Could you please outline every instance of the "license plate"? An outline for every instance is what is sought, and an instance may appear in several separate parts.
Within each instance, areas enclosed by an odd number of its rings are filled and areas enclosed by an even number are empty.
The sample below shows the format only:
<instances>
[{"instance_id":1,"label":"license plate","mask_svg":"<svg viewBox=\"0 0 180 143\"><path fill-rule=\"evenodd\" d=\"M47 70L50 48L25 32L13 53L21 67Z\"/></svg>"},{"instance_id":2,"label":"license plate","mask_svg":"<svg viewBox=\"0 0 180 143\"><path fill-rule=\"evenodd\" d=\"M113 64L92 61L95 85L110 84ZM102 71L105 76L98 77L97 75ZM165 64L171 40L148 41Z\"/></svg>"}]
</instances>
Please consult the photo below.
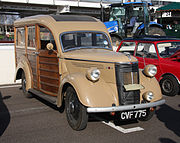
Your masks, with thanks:
<instances>
[{"instance_id":1,"label":"license plate","mask_svg":"<svg viewBox=\"0 0 180 143\"><path fill-rule=\"evenodd\" d=\"M129 111L121 112L120 115L121 120L135 119L141 118L146 116L147 114L147 113L146 109L141 110Z\"/></svg>"}]
</instances>

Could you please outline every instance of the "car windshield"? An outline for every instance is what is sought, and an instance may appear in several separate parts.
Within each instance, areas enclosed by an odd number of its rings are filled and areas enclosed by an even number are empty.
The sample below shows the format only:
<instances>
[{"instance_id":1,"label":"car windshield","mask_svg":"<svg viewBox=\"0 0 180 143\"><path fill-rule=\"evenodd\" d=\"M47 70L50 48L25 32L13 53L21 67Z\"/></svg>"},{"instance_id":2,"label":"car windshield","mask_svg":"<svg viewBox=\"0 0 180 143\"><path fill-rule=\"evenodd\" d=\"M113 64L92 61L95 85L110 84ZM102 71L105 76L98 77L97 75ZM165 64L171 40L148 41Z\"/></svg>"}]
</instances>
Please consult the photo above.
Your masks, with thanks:
<instances>
[{"instance_id":1,"label":"car windshield","mask_svg":"<svg viewBox=\"0 0 180 143\"><path fill-rule=\"evenodd\" d=\"M134 42L126 42L126 41L122 43L120 48L119 51L119 52L123 52L124 53L125 52L129 52L132 56L133 54L135 49L136 43Z\"/></svg>"},{"instance_id":2,"label":"car windshield","mask_svg":"<svg viewBox=\"0 0 180 143\"><path fill-rule=\"evenodd\" d=\"M112 50L112 48L108 38L104 33L94 32L86 32L82 31L84 32L72 32L63 34L60 36L63 48L64 51L75 50L85 48L100 48Z\"/></svg>"},{"instance_id":3,"label":"car windshield","mask_svg":"<svg viewBox=\"0 0 180 143\"><path fill-rule=\"evenodd\" d=\"M176 52L180 50L180 42L165 42L161 43L158 43L157 46L159 53L160 57L165 58L167 58L171 56L176 53Z\"/></svg>"}]
</instances>

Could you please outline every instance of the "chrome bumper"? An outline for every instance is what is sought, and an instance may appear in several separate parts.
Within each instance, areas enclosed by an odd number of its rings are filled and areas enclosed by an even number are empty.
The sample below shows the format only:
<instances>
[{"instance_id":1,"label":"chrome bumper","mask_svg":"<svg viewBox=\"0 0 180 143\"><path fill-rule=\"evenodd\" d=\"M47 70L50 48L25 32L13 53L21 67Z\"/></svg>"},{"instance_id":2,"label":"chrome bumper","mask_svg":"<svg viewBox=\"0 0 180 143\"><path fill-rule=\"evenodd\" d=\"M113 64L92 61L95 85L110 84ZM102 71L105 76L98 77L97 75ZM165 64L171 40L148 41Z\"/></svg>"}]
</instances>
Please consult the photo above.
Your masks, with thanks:
<instances>
[{"instance_id":1,"label":"chrome bumper","mask_svg":"<svg viewBox=\"0 0 180 143\"><path fill-rule=\"evenodd\" d=\"M143 109L147 108L154 107L161 105L165 103L165 100L163 99L155 102L149 103L136 104L128 105L119 106L109 107L91 107L87 108L87 112L90 113L106 112L110 112L121 111L134 110L139 109Z\"/></svg>"}]
</instances>

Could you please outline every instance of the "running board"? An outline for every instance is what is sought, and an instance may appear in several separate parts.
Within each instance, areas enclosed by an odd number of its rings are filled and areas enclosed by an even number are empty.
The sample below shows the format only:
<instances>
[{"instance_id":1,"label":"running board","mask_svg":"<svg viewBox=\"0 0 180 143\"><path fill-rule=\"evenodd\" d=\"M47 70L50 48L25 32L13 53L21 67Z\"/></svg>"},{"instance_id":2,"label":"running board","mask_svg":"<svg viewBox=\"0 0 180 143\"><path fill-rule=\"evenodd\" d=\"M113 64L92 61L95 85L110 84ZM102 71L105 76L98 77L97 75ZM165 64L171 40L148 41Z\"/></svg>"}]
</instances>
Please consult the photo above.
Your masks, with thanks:
<instances>
[{"instance_id":1,"label":"running board","mask_svg":"<svg viewBox=\"0 0 180 143\"><path fill-rule=\"evenodd\" d=\"M54 97L43 93L34 89L29 89L28 92L32 93L45 100L55 105L58 105L56 103L57 97Z\"/></svg>"}]
</instances>

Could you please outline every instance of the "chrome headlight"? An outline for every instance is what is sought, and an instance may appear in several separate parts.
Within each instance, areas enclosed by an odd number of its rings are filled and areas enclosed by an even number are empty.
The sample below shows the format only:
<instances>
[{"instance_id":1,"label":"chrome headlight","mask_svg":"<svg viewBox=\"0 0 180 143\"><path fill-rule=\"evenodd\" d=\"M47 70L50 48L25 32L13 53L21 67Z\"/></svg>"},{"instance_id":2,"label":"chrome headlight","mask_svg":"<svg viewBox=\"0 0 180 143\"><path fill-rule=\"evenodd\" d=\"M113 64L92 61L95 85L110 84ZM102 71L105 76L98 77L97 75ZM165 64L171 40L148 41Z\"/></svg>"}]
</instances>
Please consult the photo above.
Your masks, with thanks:
<instances>
[{"instance_id":1,"label":"chrome headlight","mask_svg":"<svg viewBox=\"0 0 180 143\"><path fill-rule=\"evenodd\" d=\"M153 92L149 91L147 93L146 91L143 95L143 99L149 102L154 98L154 96Z\"/></svg>"},{"instance_id":2,"label":"chrome headlight","mask_svg":"<svg viewBox=\"0 0 180 143\"><path fill-rule=\"evenodd\" d=\"M150 65L152 64L148 65L144 68L143 72L146 76L153 77L156 75L157 71L157 67L154 65Z\"/></svg>"},{"instance_id":3,"label":"chrome headlight","mask_svg":"<svg viewBox=\"0 0 180 143\"><path fill-rule=\"evenodd\" d=\"M100 76L100 70L96 68L91 68L87 71L86 76L89 80L96 82L95 81L99 80Z\"/></svg>"}]
</instances>

